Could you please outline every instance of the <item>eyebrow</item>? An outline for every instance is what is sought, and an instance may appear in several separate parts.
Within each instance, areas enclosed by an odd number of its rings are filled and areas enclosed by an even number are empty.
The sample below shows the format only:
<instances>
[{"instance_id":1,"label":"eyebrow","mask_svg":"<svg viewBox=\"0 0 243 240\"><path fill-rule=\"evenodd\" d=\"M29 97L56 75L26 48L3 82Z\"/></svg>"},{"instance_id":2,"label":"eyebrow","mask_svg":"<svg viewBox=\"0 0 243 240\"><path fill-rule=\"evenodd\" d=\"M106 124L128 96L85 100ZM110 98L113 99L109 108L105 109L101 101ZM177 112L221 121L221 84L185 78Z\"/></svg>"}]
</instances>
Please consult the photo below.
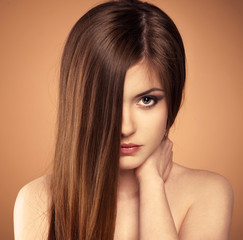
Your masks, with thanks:
<instances>
[{"instance_id":1,"label":"eyebrow","mask_svg":"<svg viewBox=\"0 0 243 240\"><path fill-rule=\"evenodd\" d=\"M164 92L164 90L159 88L152 88L144 92L140 93L137 95L136 94L136 98L139 97L143 96L144 95L148 94L154 91L160 91Z\"/></svg>"}]
</instances>

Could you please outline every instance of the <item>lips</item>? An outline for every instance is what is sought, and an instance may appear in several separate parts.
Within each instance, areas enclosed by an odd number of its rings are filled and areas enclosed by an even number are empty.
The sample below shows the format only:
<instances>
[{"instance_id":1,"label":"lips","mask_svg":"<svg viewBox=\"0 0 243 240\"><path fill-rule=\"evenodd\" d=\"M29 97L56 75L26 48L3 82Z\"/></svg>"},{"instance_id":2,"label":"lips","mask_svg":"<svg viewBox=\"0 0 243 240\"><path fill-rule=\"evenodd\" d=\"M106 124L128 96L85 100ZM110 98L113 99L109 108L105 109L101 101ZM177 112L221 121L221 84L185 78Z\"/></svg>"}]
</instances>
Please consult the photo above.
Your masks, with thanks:
<instances>
[{"instance_id":1,"label":"lips","mask_svg":"<svg viewBox=\"0 0 243 240\"><path fill-rule=\"evenodd\" d=\"M140 150L140 149L142 146L143 145L139 145L131 143L127 144L123 143L122 145L121 143L120 152L120 153L125 155L127 154L131 154L135 153Z\"/></svg>"}]
</instances>

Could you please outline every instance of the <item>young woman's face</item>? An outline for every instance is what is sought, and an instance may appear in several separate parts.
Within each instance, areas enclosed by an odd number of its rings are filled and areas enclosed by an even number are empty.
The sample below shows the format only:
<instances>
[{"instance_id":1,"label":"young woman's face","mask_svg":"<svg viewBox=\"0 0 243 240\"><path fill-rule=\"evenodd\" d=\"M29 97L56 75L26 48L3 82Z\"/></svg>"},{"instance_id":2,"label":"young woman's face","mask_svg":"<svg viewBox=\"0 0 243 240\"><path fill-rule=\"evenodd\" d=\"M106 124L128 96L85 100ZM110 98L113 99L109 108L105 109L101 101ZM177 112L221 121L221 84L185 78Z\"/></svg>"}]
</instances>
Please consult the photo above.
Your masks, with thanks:
<instances>
[{"instance_id":1,"label":"young woman's face","mask_svg":"<svg viewBox=\"0 0 243 240\"><path fill-rule=\"evenodd\" d=\"M120 157L120 169L133 169L138 167L153 153L157 150L164 136L166 129L167 117L168 113L164 90L157 76L153 71L149 71L149 69L145 63L140 63L129 68L126 74L124 86L123 108L121 140Z\"/></svg>"}]
</instances>

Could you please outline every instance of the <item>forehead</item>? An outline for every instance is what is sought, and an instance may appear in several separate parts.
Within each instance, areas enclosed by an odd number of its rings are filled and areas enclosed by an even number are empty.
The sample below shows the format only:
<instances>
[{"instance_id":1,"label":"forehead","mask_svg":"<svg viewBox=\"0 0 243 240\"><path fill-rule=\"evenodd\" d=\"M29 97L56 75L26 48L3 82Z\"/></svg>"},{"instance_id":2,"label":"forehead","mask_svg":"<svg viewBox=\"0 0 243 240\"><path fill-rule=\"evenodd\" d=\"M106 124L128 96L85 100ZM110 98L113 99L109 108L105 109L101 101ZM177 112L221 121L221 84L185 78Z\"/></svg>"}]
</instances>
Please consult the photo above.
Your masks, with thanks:
<instances>
[{"instance_id":1,"label":"forehead","mask_svg":"<svg viewBox=\"0 0 243 240\"><path fill-rule=\"evenodd\" d=\"M136 64L128 69L126 75L124 85L124 93L129 92L134 92L145 91L151 88L162 88L162 84L160 79L159 79L158 75L149 65L144 62L139 62L141 63Z\"/></svg>"}]
</instances>

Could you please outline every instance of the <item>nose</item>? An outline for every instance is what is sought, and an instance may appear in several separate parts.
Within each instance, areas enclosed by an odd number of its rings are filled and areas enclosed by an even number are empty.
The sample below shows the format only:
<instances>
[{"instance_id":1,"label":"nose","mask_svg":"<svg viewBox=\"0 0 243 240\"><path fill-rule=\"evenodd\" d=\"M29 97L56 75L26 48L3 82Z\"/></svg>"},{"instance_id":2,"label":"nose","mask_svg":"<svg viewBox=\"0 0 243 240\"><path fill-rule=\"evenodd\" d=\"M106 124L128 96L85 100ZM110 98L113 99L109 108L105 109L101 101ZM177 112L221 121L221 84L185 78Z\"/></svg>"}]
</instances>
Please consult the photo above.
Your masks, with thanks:
<instances>
[{"instance_id":1,"label":"nose","mask_svg":"<svg viewBox=\"0 0 243 240\"><path fill-rule=\"evenodd\" d=\"M136 132L136 127L134 119L132 115L132 113L130 109L125 107L123 107L122 119L122 123L121 136L124 138L128 137L132 135Z\"/></svg>"}]
</instances>

